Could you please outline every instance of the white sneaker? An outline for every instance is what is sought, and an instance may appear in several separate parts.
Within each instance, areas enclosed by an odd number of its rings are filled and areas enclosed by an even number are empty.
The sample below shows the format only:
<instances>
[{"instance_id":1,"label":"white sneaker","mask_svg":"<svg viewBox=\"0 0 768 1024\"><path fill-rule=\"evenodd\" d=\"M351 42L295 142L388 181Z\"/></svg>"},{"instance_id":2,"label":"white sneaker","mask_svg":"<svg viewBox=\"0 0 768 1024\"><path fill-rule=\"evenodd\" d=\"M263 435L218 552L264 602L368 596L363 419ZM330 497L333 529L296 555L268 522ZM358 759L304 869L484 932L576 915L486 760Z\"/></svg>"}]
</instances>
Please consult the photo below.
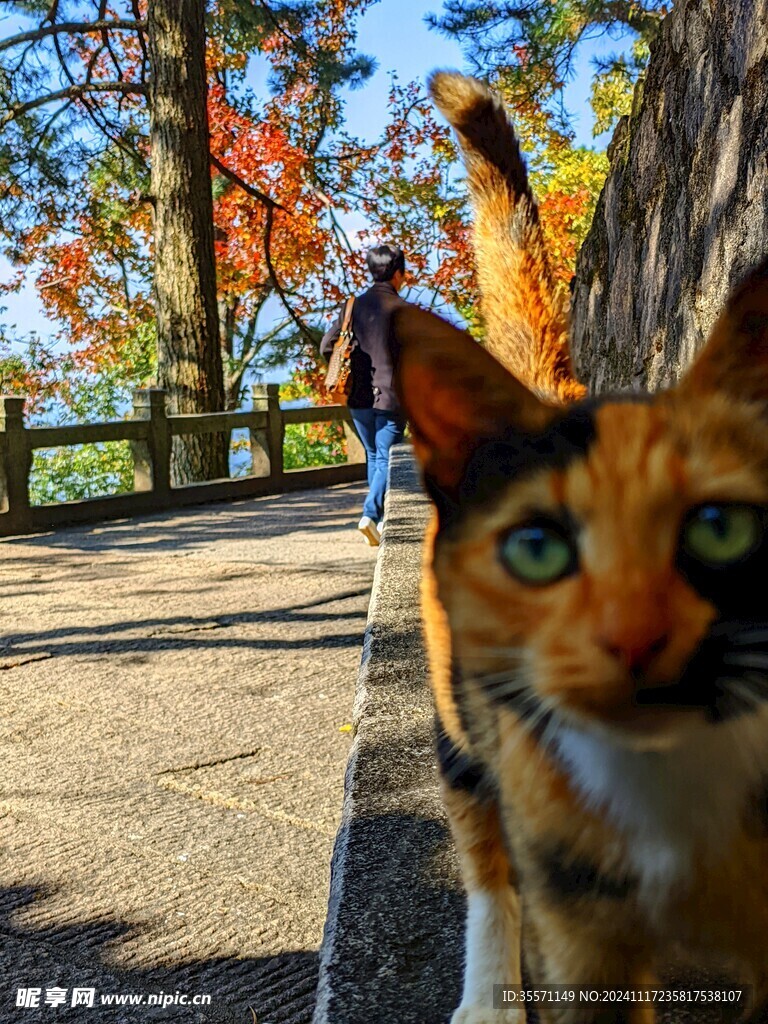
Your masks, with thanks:
<instances>
[{"instance_id":1,"label":"white sneaker","mask_svg":"<svg viewBox=\"0 0 768 1024\"><path fill-rule=\"evenodd\" d=\"M383 519L382 521L381 520L377 525L377 529L381 537L382 534L383 536L384 523Z\"/></svg>"},{"instance_id":2,"label":"white sneaker","mask_svg":"<svg viewBox=\"0 0 768 1024\"><path fill-rule=\"evenodd\" d=\"M376 525L372 519L367 516L363 516L358 525L358 530L362 533L364 538L369 546L379 546L380 542L380 535Z\"/></svg>"}]
</instances>

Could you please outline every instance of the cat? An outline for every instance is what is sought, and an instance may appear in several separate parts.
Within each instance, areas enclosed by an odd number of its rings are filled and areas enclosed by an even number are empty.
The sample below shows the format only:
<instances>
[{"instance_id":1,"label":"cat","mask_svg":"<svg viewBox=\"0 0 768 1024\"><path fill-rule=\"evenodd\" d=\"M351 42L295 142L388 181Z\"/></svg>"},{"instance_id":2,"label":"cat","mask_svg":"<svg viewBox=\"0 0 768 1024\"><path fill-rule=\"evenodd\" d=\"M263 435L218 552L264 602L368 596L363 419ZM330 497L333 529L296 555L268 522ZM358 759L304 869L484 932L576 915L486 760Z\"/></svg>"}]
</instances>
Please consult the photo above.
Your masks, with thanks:
<instances>
[{"instance_id":1,"label":"cat","mask_svg":"<svg viewBox=\"0 0 768 1024\"><path fill-rule=\"evenodd\" d=\"M398 313L394 329L400 348L397 384L434 514L426 545L422 590L424 626L436 707L441 788L467 891L465 978L453 1024L522 1024L521 1008L493 1009L492 985L520 985L522 953L531 983L638 988L653 986L659 969L681 951L695 967L713 963L752 985L758 1005L768 998L768 341L768 261L754 270L732 293L704 348L678 385L662 393L590 397L574 376L567 344L567 297L553 282L536 208L516 138L500 101L476 79L441 71L431 79L432 96L459 136L475 211L475 245L487 338L485 346L431 313L411 307ZM653 1005L604 1003L538 1004L541 1024L652 1024Z\"/></svg>"}]
</instances>

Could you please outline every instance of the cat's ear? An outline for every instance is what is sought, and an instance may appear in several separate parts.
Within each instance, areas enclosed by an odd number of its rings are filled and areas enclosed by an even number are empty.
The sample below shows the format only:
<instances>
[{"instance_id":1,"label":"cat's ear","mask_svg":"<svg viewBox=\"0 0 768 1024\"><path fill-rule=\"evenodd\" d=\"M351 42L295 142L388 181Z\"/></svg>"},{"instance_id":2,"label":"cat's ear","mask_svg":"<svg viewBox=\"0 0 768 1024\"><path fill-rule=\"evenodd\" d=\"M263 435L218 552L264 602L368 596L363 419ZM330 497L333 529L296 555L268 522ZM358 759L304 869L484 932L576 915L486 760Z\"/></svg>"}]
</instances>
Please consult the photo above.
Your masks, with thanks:
<instances>
[{"instance_id":1,"label":"cat's ear","mask_svg":"<svg viewBox=\"0 0 768 1024\"><path fill-rule=\"evenodd\" d=\"M394 315L393 328L399 351L396 376L396 388L411 427L416 453L425 470L438 486L450 492L460 484L470 454L483 440L500 436L511 427L528 432L540 431L556 414L556 410L538 399L472 338L435 315L411 306L398 310Z\"/></svg>"},{"instance_id":2,"label":"cat's ear","mask_svg":"<svg viewBox=\"0 0 768 1024\"><path fill-rule=\"evenodd\" d=\"M681 381L679 393L693 397L714 392L724 393L740 400L768 402L768 260L765 260L742 280L729 297L722 313L716 323L705 346Z\"/></svg>"}]
</instances>

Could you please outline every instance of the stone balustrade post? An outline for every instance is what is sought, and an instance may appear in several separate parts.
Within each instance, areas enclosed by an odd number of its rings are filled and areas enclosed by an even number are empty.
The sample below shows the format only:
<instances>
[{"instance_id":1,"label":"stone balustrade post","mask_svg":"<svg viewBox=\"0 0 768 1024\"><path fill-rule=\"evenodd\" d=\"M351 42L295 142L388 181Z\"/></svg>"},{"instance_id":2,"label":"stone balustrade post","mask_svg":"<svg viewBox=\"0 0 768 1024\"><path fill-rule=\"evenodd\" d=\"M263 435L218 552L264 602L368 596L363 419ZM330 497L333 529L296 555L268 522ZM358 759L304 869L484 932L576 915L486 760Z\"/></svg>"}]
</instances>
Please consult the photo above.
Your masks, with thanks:
<instances>
[{"instance_id":1,"label":"stone balustrade post","mask_svg":"<svg viewBox=\"0 0 768 1024\"><path fill-rule=\"evenodd\" d=\"M25 399L21 397L1 396L0 401L0 506L7 516L5 532L27 532L30 518L29 477L32 461L32 455L24 422Z\"/></svg>"},{"instance_id":2,"label":"stone balustrade post","mask_svg":"<svg viewBox=\"0 0 768 1024\"><path fill-rule=\"evenodd\" d=\"M266 477L277 483L284 473L283 450L284 424L279 399L279 384L257 384L252 387L252 396L253 410L267 413L267 424L265 429L251 431L252 472L255 476Z\"/></svg>"},{"instance_id":3,"label":"stone balustrade post","mask_svg":"<svg viewBox=\"0 0 768 1024\"><path fill-rule=\"evenodd\" d=\"M171 438L170 425L166 410L166 393L164 389L156 388L139 389L134 392L133 413L135 419L147 420L149 424L147 440L132 443L134 462L134 490L139 491L153 491L155 497L160 505L169 504L171 487L170 474L171 452Z\"/></svg>"}]
</instances>

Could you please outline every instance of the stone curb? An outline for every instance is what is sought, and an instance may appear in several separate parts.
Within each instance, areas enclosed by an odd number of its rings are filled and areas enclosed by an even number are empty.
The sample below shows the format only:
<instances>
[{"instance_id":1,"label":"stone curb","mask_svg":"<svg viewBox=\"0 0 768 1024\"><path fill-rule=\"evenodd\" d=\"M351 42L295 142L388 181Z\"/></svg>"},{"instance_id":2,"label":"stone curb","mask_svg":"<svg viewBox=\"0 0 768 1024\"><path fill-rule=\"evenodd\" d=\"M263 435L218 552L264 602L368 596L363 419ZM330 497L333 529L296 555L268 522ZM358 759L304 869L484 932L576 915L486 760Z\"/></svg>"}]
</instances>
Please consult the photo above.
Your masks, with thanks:
<instances>
[{"instance_id":1,"label":"stone curb","mask_svg":"<svg viewBox=\"0 0 768 1024\"><path fill-rule=\"evenodd\" d=\"M329 907L321 951L320 978L313 1024L442 1024L459 1001L463 898L456 860L438 792L432 741L433 712L420 626L418 588L422 540L429 513L409 447L401 445L393 451L383 539L376 568L354 708L355 736L346 771L343 813L333 855Z\"/></svg>"}]
</instances>

